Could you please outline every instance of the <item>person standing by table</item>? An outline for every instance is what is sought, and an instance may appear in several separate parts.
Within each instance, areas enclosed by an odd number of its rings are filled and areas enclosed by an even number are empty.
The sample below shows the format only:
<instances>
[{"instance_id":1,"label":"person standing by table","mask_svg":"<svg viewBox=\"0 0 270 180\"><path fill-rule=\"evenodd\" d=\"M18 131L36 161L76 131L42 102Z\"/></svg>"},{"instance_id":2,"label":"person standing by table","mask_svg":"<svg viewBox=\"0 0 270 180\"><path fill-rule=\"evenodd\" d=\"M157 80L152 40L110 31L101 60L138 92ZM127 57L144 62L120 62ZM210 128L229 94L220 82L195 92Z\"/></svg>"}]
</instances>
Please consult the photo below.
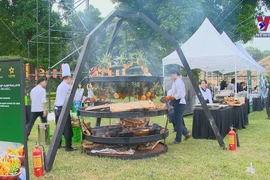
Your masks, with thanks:
<instances>
[{"instance_id":1,"label":"person standing by table","mask_svg":"<svg viewBox=\"0 0 270 180\"><path fill-rule=\"evenodd\" d=\"M245 82L242 82L240 83L241 89L240 91L247 91L247 87Z\"/></svg>"},{"instance_id":2,"label":"person standing by table","mask_svg":"<svg viewBox=\"0 0 270 180\"><path fill-rule=\"evenodd\" d=\"M211 103L209 104L213 103L212 94L210 89L208 88L207 87L207 82L206 80L202 80L200 83L200 90L204 99L206 103Z\"/></svg>"},{"instance_id":3,"label":"person standing by table","mask_svg":"<svg viewBox=\"0 0 270 180\"><path fill-rule=\"evenodd\" d=\"M226 90L226 89L228 85L227 82L228 84L228 79L226 78L221 82L220 86L220 90Z\"/></svg>"},{"instance_id":4,"label":"person standing by table","mask_svg":"<svg viewBox=\"0 0 270 180\"><path fill-rule=\"evenodd\" d=\"M73 100L75 110L77 111L77 109L82 107L82 103L84 88L83 90L82 85L80 82L79 84L76 91L74 98L74 102Z\"/></svg>"},{"instance_id":5,"label":"person standing by table","mask_svg":"<svg viewBox=\"0 0 270 180\"><path fill-rule=\"evenodd\" d=\"M87 91L88 93L87 98L93 98L94 97L94 93L92 91L92 84L91 83L87 84L86 88L87 86ZM92 106L92 102L90 102L89 101L88 106Z\"/></svg>"},{"instance_id":6,"label":"person standing by table","mask_svg":"<svg viewBox=\"0 0 270 180\"><path fill-rule=\"evenodd\" d=\"M183 82L179 76L180 74L178 70L176 69L171 69L169 73L171 78L171 80L173 80L171 91L171 95L166 97L164 97L163 96L162 101L168 102L170 99L172 104L174 108L174 118L176 130L176 136L175 140L171 143L170 142L171 145L180 143L182 140L182 133L186 138L187 139L191 137L191 136L187 129L185 128L184 123L184 112L186 104L185 96L186 94L185 86Z\"/></svg>"},{"instance_id":7,"label":"person standing by table","mask_svg":"<svg viewBox=\"0 0 270 180\"><path fill-rule=\"evenodd\" d=\"M267 119L270 119L270 83L268 83L266 87L267 87L266 90L266 105Z\"/></svg>"},{"instance_id":8,"label":"person standing by table","mask_svg":"<svg viewBox=\"0 0 270 180\"><path fill-rule=\"evenodd\" d=\"M57 124L60 114L66 98L72 80L71 75L70 68L68 64L63 64L62 67L62 74L63 80L57 88L56 94L55 107L54 111L55 115L56 124ZM72 151L76 150L76 149L72 147L72 140L73 134L71 122L71 118L70 114L69 114L65 125L63 134L65 138L66 143L65 150L68 151ZM60 149L62 141L60 142L59 147Z\"/></svg>"},{"instance_id":9,"label":"person standing by table","mask_svg":"<svg viewBox=\"0 0 270 180\"><path fill-rule=\"evenodd\" d=\"M44 78L39 78L37 82L37 86L36 86L32 89L30 93L31 105L31 114L29 122L27 123L26 130L27 136L29 136L33 127L34 124L37 118L40 117L43 124L47 122L46 102L46 89L45 91L46 83L46 79Z\"/></svg>"},{"instance_id":10,"label":"person standing by table","mask_svg":"<svg viewBox=\"0 0 270 180\"><path fill-rule=\"evenodd\" d=\"M231 83L228 84L227 89L228 90L234 91L235 89L235 78L233 78L232 80L231 78Z\"/></svg>"}]
</instances>

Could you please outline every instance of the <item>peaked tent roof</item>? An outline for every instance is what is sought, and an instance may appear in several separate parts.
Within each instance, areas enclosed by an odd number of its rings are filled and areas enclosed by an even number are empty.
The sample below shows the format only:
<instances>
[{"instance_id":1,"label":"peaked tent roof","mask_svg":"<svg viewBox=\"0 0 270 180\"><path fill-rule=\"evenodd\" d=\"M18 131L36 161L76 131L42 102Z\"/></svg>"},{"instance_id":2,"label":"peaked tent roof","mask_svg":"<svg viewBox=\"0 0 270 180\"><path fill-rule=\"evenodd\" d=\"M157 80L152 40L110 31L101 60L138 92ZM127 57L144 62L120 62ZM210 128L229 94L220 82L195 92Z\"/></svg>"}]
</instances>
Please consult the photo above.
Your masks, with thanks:
<instances>
[{"instance_id":1,"label":"peaked tent roof","mask_svg":"<svg viewBox=\"0 0 270 180\"><path fill-rule=\"evenodd\" d=\"M238 50L246 57L252 62L255 64L256 64L257 70L257 71L262 72L266 72L266 69L256 62L253 58L244 48L241 44L240 42L236 42L235 44Z\"/></svg>"},{"instance_id":2,"label":"peaked tent roof","mask_svg":"<svg viewBox=\"0 0 270 180\"><path fill-rule=\"evenodd\" d=\"M208 19L206 18L205 20L199 28L181 47L188 62L192 70L197 68L208 72L213 71L219 71L223 73L229 69L231 70L230 72L234 71L235 67L239 66L244 63L248 63L248 61L240 58L242 57L230 49L226 43L225 44L220 35ZM182 64L178 56L176 51L162 59L163 65L172 64L178 64L182 66Z\"/></svg>"},{"instance_id":3,"label":"peaked tent roof","mask_svg":"<svg viewBox=\"0 0 270 180\"><path fill-rule=\"evenodd\" d=\"M259 71L259 72L263 71L264 68L259 65L254 59L251 59L242 53L238 47L233 43L226 33L227 32L223 32L221 35L221 37L226 44L227 44L229 48L237 54L242 59L246 61L248 61L248 63L243 63L238 65L236 69L238 70L245 69L243 70ZM232 70L228 69L226 70L229 72L236 70L233 68Z\"/></svg>"}]
</instances>

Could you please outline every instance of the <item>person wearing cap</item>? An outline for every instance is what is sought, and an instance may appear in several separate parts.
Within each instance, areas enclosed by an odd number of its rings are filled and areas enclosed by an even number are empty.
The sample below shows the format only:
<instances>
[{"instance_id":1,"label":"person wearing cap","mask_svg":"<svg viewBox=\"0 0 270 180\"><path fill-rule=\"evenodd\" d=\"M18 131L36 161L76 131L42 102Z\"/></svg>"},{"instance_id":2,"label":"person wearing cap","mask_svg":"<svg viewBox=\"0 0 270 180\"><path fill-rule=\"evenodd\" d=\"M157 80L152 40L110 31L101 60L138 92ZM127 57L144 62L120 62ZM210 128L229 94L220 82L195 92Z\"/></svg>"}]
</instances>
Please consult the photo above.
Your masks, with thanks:
<instances>
[{"instance_id":1,"label":"person wearing cap","mask_svg":"<svg viewBox=\"0 0 270 180\"><path fill-rule=\"evenodd\" d=\"M62 67L62 73L63 81L58 85L56 93L55 106L54 110L56 123L57 124L60 114L66 98L68 91L70 87L71 81L72 81L71 76L70 68L68 64L63 64ZM76 150L76 149L72 147L72 140L73 134L71 122L71 117L69 113L68 120L67 118L66 123L63 134L64 135L66 144L65 149L67 151L72 151ZM59 147L60 149L62 141L60 142Z\"/></svg>"},{"instance_id":2,"label":"person wearing cap","mask_svg":"<svg viewBox=\"0 0 270 180\"><path fill-rule=\"evenodd\" d=\"M31 113L29 122L27 123L26 130L27 136L29 136L33 127L34 124L37 118L40 117L43 124L47 122L46 102L46 89L45 91L46 83L46 79L44 78L40 78L39 80L38 78L37 85L31 90L30 94L31 104Z\"/></svg>"},{"instance_id":3,"label":"person wearing cap","mask_svg":"<svg viewBox=\"0 0 270 180\"><path fill-rule=\"evenodd\" d=\"M185 96L186 94L185 86L183 82L179 76L180 74L178 70L173 68L169 72L171 79L172 80L173 80L170 96L164 98L164 97L160 100L163 101L168 102L170 99L171 103L171 104L174 108L174 120L176 133L176 137L174 141L171 144L170 142L171 145L180 143L182 140L182 133L186 138L184 139L187 139L191 137L190 133L188 131L185 126L184 121L184 112L186 104Z\"/></svg>"}]
</instances>

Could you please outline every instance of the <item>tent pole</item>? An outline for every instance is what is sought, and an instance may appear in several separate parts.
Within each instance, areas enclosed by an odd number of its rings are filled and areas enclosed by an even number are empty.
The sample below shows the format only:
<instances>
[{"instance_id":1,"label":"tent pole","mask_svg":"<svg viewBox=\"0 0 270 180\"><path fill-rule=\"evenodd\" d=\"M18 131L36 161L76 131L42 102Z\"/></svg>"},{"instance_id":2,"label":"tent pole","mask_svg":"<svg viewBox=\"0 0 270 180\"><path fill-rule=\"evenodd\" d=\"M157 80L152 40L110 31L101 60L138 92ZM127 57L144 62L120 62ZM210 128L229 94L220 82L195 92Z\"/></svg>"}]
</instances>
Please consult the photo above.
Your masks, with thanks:
<instances>
[{"instance_id":1,"label":"tent pole","mask_svg":"<svg viewBox=\"0 0 270 180\"><path fill-rule=\"evenodd\" d=\"M237 99L237 77L236 64L235 67L235 99Z\"/></svg>"},{"instance_id":2,"label":"tent pole","mask_svg":"<svg viewBox=\"0 0 270 180\"><path fill-rule=\"evenodd\" d=\"M249 86L248 74L248 70L247 73L247 96L246 94L247 98L248 100L249 98L249 88L250 84Z\"/></svg>"},{"instance_id":3,"label":"tent pole","mask_svg":"<svg viewBox=\"0 0 270 180\"><path fill-rule=\"evenodd\" d=\"M162 95L165 95L165 67L164 66L166 65L163 65L163 92L164 94Z\"/></svg>"},{"instance_id":4,"label":"tent pole","mask_svg":"<svg viewBox=\"0 0 270 180\"><path fill-rule=\"evenodd\" d=\"M211 86L212 89L212 94L214 94L214 85L213 81L214 83L213 76L213 70L211 73L211 79L212 83L211 81L212 87Z\"/></svg>"}]
</instances>

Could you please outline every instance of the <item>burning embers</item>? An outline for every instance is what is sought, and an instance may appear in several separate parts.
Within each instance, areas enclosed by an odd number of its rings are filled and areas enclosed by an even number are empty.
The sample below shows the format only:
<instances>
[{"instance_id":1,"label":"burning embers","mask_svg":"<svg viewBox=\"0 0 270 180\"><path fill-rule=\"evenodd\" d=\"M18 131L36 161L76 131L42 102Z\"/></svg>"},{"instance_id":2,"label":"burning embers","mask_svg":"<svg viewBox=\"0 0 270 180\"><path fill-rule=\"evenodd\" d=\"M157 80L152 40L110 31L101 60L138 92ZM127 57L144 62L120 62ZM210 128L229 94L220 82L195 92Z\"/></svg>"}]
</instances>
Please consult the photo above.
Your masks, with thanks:
<instances>
[{"instance_id":1,"label":"burning embers","mask_svg":"<svg viewBox=\"0 0 270 180\"><path fill-rule=\"evenodd\" d=\"M130 118L126 119L122 118L117 120L118 125L108 126L99 127L91 128L90 124L85 124L82 120L82 126L84 130L84 134L87 135L104 138L113 137L129 137L142 136L146 136L165 133L165 128L163 128L159 125L154 123L153 125L149 125L150 118Z\"/></svg>"}]
</instances>

